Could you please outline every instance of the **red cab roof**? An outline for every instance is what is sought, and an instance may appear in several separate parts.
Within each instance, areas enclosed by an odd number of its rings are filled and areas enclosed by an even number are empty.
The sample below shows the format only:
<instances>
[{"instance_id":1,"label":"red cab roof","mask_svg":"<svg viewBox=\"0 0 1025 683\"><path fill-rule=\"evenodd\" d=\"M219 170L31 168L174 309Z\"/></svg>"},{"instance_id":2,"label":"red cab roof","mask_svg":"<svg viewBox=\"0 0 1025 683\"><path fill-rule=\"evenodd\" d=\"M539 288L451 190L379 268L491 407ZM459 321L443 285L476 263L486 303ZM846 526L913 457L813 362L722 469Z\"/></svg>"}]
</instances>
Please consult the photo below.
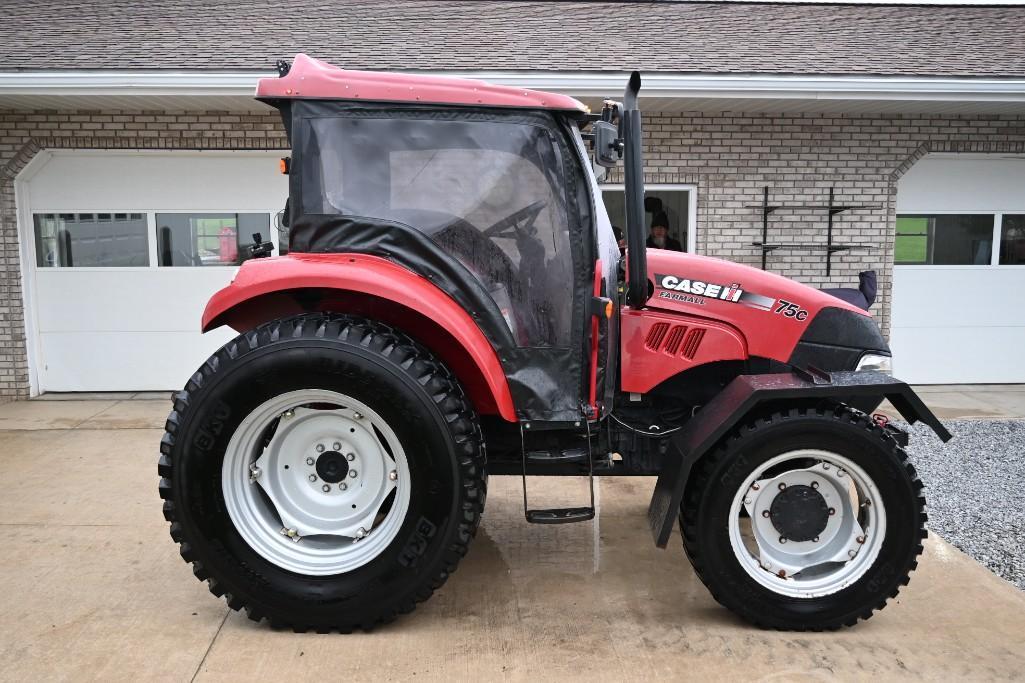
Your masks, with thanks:
<instances>
[{"instance_id":1,"label":"red cab roof","mask_svg":"<svg viewBox=\"0 0 1025 683\"><path fill-rule=\"evenodd\" d=\"M449 77L379 72L345 70L300 53L295 58L287 75L277 78L264 78L257 82L256 99L300 98L404 102L565 110L587 112L587 107L574 98L563 95L506 86L493 85L482 81Z\"/></svg>"}]
</instances>

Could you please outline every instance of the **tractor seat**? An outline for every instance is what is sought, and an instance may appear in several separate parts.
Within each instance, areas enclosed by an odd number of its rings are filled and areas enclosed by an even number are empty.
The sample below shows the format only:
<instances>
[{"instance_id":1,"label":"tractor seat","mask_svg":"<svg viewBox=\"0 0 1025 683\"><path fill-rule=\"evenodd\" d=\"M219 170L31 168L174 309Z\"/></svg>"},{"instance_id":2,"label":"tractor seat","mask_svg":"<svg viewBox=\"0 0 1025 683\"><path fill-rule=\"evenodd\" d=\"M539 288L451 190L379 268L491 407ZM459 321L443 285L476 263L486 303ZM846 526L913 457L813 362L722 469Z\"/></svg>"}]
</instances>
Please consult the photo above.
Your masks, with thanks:
<instances>
[{"instance_id":1,"label":"tractor seat","mask_svg":"<svg viewBox=\"0 0 1025 683\"><path fill-rule=\"evenodd\" d=\"M859 275L859 288L825 288L821 290L842 300L868 311L877 296L877 276L876 271L861 271Z\"/></svg>"}]
</instances>

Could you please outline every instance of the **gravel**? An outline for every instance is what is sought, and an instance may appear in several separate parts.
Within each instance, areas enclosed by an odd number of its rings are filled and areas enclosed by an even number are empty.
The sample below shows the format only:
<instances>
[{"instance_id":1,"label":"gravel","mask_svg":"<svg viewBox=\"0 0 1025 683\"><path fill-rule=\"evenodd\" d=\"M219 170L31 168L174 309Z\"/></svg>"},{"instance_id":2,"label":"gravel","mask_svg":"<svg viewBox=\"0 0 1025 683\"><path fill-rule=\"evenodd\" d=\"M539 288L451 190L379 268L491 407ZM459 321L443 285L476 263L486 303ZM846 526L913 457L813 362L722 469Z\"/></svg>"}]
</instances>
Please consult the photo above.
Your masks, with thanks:
<instances>
[{"instance_id":1,"label":"gravel","mask_svg":"<svg viewBox=\"0 0 1025 683\"><path fill-rule=\"evenodd\" d=\"M1025 420L988 421L965 420L944 422L955 438L944 445L922 422L910 428L909 455L926 487L925 491L930 530L1019 588L1025 590Z\"/></svg>"}]
</instances>

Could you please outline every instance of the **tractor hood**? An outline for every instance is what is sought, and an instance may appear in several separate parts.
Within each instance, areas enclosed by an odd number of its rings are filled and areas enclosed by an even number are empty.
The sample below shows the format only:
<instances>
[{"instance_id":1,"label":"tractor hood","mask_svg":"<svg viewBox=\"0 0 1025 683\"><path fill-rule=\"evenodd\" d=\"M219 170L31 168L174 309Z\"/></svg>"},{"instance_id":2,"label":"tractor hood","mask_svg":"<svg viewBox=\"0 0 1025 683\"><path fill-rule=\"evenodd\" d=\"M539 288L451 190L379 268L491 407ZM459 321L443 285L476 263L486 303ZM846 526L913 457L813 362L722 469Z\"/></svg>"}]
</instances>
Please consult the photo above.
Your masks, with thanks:
<instances>
[{"instance_id":1,"label":"tractor hood","mask_svg":"<svg viewBox=\"0 0 1025 683\"><path fill-rule=\"evenodd\" d=\"M712 319L735 327L745 337L749 356L766 358L799 366L813 365L825 370L853 370L863 353L870 351L889 355L889 349L874 320L866 311L822 291L775 274L732 262L689 254L649 248L647 252L648 277L653 286L647 307Z\"/></svg>"}]
</instances>

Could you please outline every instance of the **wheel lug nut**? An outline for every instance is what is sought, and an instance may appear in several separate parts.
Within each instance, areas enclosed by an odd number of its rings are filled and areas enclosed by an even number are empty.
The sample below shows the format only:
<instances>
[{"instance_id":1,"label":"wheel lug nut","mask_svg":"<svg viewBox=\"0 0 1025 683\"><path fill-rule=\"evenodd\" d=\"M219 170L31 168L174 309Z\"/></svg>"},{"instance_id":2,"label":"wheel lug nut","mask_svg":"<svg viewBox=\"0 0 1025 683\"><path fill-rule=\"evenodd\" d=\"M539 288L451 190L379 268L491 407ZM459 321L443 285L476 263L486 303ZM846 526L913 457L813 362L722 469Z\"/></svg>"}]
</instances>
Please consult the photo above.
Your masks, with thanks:
<instances>
[{"instance_id":1,"label":"wheel lug nut","mask_svg":"<svg viewBox=\"0 0 1025 683\"><path fill-rule=\"evenodd\" d=\"M786 487L786 483L784 482L780 482L778 486L779 490L784 490Z\"/></svg>"},{"instance_id":2,"label":"wheel lug nut","mask_svg":"<svg viewBox=\"0 0 1025 683\"><path fill-rule=\"evenodd\" d=\"M862 544L864 544L867 538L863 535L857 537L857 543Z\"/></svg>"},{"instance_id":3,"label":"wheel lug nut","mask_svg":"<svg viewBox=\"0 0 1025 683\"><path fill-rule=\"evenodd\" d=\"M825 470L829 470L830 468L829 464L828 463L824 463L823 462L822 467Z\"/></svg>"},{"instance_id":4,"label":"wheel lug nut","mask_svg":"<svg viewBox=\"0 0 1025 683\"><path fill-rule=\"evenodd\" d=\"M814 489L818 489L819 487L819 486L818 482L813 481L810 486Z\"/></svg>"},{"instance_id":5,"label":"wheel lug nut","mask_svg":"<svg viewBox=\"0 0 1025 683\"><path fill-rule=\"evenodd\" d=\"M770 515L770 511L768 510L764 510L762 511L762 515L764 518L768 518Z\"/></svg>"},{"instance_id":6,"label":"wheel lug nut","mask_svg":"<svg viewBox=\"0 0 1025 683\"><path fill-rule=\"evenodd\" d=\"M348 488L346 483L345 482L341 482L338 486L339 490L344 491Z\"/></svg>"},{"instance_id":7,"label":"wheel lug nut","mask_svg":"<svg viewBox=\"0 0 1025 683\"><path fill-rule=\"evenodd\" d=\"M318 444L316 447L316 452L321 453L325 451L325 446L322 444Z\"/></svg>"},{"instance_id":8,"label":"wheel lug nut","mask_svg":"<svg viewBox=\"0 0 1025 683\"><path fill-rule=\"evenodd\" d=\"M314 463L315 462L313 458L311 457L307 457L306 460L306 464L312 466Z\"/></svg>"},{"instance_id":9,"label":"wheel lug nut","mask_svg":"<svg viewBox=\"0 0 1025 683\"><path fill-rule=\"evenodd\" d=\"M353 411L353 417L356 419L362 419L363 417L363 415L361 413Z\"/></svg>"},{"instance_id":10,"label":"wheel lug nut","mask_svg":"<svg viewBox=\"0 0 1025 683\"><path fill-rule=\"evenodd\" d=\"M355 458L355 454L350 452L346 456L347 460L351 462L352 460L353 462Z\"/></svg>"},{"instance_id":11,"label":"wheel lug nut","mask_svg":"<svg viewBox=\"0 0 1025 683\"><path fill-rule=\"evenodd\" d=\"M833 508L829 508L828 510L828 514L832 516L833 515L835 515L835 509Z\"/></svg>"},{"instance_id":12,"label":"wheel lug nut","mask_svg":"<svg viewBox=\"0 0 1025 683\"><path fill-rule=\"evenodd\" d=\"M389 472L389 480L394 481L398 479L398 476L397 471L393 470Z\"/></svg>"},{"instance_id":13,"label":"wheel lug nut","mask_svg":"<svg viewBox=\"0 0 1025 683\"><path fill-rule=\"evenodd\" d=\"M782 544L784 544L787 542L787 538L784 536L780 536L779 538L779 542Z\"/></svg>"},{"instance_id":14,"label":"wheel lug nut","mask_svg":"<svg viewBox=\"0 0 1025 683\"><path fill-rule=\"evenodd\" d=\"M330 491L331 489L331 487L329 485L325 484L322 487L322 489L325 493Z\"/></svg>"},{"instance_id":15,"label":"wheel lug nut","mask_svg":"<svg viewBox=\"0 0 1025 683\"><path fill-rule=\"evenodd\" d=\"M367 533L367 531L362 527L361 527L357 529L356 534L356 538L359 539L366 537Z\"/></svg>"},{"instance_id":16,"label":"wheel lug nut","mask_svg":"<svg viewBox=\"0 0 1025 683\"><path fill-rule=\"evenodd\" d=\"M819 538L820 537L816 536L814 538L813 536L812 542L816 543L819 542Z\"/></svg>"},{"instance_id":17,"label":"wheel lug nut","mask_svg":"<svg viewBox=\"0 0 1025 683\"><path fill-rule=\"evenodd\" d=\"M786 578L786 571L782 569L780 569L778 573L778 576L781 578Z\"/></svg>"},{"instance_id":18,"label":"wheel lug nut","mask_svg":"<svg viewBox=\"0 0 1025 683\"><path fill-rule=\"evenodd\" d=\"M309 476L309 480L310 482L314 482L317 480L317 476L314 474L310 474Z\"/></svg>"},{"instance_id":19,"label":"wheel lug nut","mask_svg":"<svg viewBox=\"0 0 1025 683\"><path fill-rule=\"evenodd\" d=\"M341 444L337 442L334 442L332 446L333 450L338 451L340 450L341 446Z\"/></svg>"},{"instance_id":20,"label":"wheel lug nut","mask_svg":"<svg viewBox=\"0 0 1025 683\"><path fill-rule=\"evenodd\" d=\"M848 554L850 558L854 558L857 554L857 552L853 549L849 551Z\"/></svg>"},{"instance_id":21,"label":"wheel lug nut","mask_svg":"<svg viewBox=\"0 0 1025 683\"><path fill-rule=\"evenodd\" d=\"M350 478L355 478L358 476L358 472L355 470L350 470L349 473Z\"/></svg>"},{"instance_id":22,"label":"wheel lug nut","mask_svg":"<svg viewBox=\"0 0 1025 683\"><path fill-rule=\"evenodd\" d=\"M746 505L750 505L751 501L748 497L743 500L743 504Z\"/></svg>"},{"instance_id":23,"label":"wheel lug nut","mask_svg":"<svg viewBox=\"0 0 1025 683\"><path fill-rule=\"evenodd\" d=\"M753 483L750 487L754 490L758 490L760 489L760 485L757 483Z\"/></svg>"}]
</instances>

